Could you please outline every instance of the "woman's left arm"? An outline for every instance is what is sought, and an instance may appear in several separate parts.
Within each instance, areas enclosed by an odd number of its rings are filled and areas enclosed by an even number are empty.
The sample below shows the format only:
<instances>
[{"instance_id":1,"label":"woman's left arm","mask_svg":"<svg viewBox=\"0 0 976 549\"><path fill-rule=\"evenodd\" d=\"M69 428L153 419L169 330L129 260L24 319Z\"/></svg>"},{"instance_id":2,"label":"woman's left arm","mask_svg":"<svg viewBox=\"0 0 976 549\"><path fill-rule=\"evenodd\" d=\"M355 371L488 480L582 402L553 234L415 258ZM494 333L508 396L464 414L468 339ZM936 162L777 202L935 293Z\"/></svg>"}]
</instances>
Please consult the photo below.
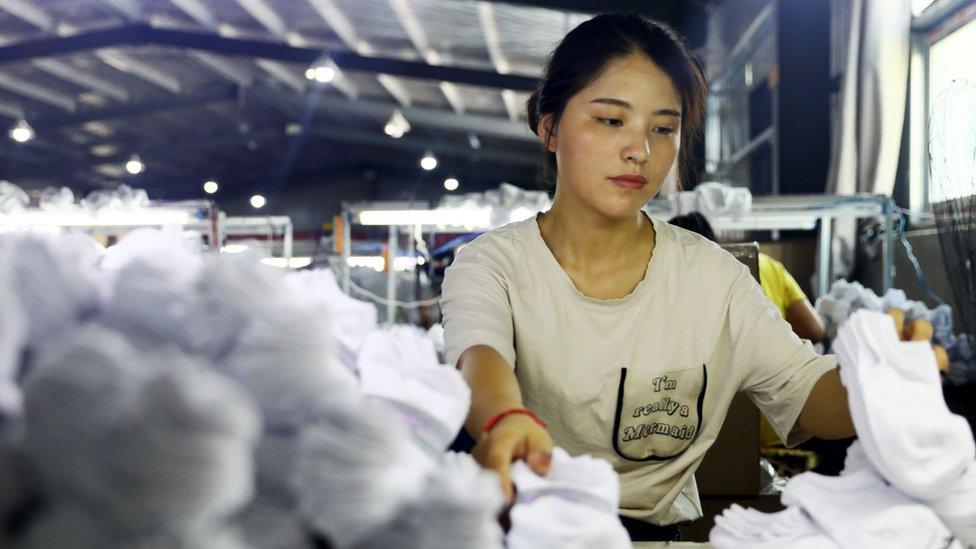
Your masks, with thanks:
<instances>
[{"instance_id":1,"label":"woman's left arm","mask_svg":"<svg viewBox=\"0 0 976 549\"><path fill-rule=\"evenodd\" d=\"M801 411L798 420L799 426L807 433L821 439L840 439L852 437L856 434L848 404L847 392L841 381L838 368L823 374L811 390Z\"/></svg>"}]
</instances>

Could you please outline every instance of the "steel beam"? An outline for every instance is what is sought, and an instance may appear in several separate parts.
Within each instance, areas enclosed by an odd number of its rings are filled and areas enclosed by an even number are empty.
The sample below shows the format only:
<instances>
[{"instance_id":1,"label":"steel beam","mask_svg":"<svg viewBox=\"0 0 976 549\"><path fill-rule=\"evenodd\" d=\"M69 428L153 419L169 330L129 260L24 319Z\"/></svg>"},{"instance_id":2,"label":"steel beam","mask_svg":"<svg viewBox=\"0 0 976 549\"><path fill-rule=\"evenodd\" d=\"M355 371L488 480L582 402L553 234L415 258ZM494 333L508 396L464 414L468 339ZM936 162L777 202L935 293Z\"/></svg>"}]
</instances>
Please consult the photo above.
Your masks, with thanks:
<instances>
[{"instance_id":1,"label":"steel beam","mask_svg":"<svg viewBox=\"0 0 976 549\"><path fill-rule=\"evenodd\" d=\"M76 112L68 115L45 118L31 119L31 125L38 131L80 125L88 122L112 120L131 118L153 114L164 111L220 102L229 102L237 99L239 91L236 85L217 89L175 96L168 96L158 100L135 104L118 105L107 108L95 109Z\"/></svg>"},{"instance_id":2,"label":"steel beam","mask_svg":"<svg viewBox=\"0 0 976 549\"><path fill-rule=\"evenodd\" d=\"M0 47L0 64L77 52L128 45L161 45L205 51L227 55L296 63L307 65L319 59L323 52L318 49L244 38L230 38L208 33L153 28L145 25L129 25L119 28L89 32L70 36L36 39ZM534 90L538 82L536 77L513 74L502 75L492 71L445 66L436 66L425 63L378 57L368 57L350 52L327 52L341 69L376 73L486 87L527 91Z\"/></svg>"}]
</instances>

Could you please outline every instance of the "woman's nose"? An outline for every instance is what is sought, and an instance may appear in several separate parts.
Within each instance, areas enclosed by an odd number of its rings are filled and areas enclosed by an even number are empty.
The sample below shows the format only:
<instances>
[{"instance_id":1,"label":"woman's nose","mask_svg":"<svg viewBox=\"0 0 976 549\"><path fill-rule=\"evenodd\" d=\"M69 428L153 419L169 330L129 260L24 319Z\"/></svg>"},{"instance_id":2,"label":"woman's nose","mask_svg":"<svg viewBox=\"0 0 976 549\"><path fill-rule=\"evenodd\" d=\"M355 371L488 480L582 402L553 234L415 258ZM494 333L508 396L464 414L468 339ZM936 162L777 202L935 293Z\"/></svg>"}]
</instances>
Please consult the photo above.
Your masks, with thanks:
<instances>
[{"instance_id":1,"label":"woman's nose","mask_svg":"<svg viewBox=\"0 0 976 549\"><path fill-rule=\"evenodd\" d=\"M627 146L624 150L624 159L628 162L639 164L642 164L646 162L650 153L650 144L648 139L644 135L638 139L634 139L632 143Z\"/></svg>"}]
</instances>

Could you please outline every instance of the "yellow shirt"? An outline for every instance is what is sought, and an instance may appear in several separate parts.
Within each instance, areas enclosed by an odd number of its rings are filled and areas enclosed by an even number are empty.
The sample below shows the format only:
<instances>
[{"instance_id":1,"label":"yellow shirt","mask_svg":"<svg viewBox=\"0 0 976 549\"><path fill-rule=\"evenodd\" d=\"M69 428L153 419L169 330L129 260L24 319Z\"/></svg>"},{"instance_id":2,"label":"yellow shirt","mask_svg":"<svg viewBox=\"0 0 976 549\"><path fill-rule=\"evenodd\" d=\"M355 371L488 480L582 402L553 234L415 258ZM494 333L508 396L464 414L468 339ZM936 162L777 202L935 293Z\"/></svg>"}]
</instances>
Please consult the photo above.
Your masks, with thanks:
<instances>
[{"instance_id":1,"label":"yellow shirt","mask_svg":"<svg viewBox=\"0 0 976 549\"><path fill-rule=\"evenodd\" d=\"M780 262L763 253L759 253L759 260L760 282L763 291L767 297L777 308L784 319L786 318L787 309L794 303L807 299L807 297L793 277Z\"/></svg>"}]
</instances>

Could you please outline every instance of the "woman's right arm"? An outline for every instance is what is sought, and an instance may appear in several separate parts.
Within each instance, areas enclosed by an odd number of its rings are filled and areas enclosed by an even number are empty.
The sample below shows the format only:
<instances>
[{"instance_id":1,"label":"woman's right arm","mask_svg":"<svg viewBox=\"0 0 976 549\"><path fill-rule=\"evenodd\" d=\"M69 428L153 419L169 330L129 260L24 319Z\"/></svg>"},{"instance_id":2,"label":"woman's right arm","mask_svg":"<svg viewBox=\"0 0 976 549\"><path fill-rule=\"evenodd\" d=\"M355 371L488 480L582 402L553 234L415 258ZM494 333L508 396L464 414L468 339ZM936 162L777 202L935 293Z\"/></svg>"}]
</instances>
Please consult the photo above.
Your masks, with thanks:
<instances>
[{"instance_id":1,"label":"woman's right arm","mask_svg":"<svg viewBox=\"0 0 976 549\"><path fill-rule=\"evenodd\" d=\"M526 414L510 414L505 416L486 433L481 431L488 420L507 410L524 407L514 368L517 359L514 344L514 325L507 278L501 265L505 263L473 244L460 251L445 275L441 303L445 333L445 359L459 368L471 389L472 403L465 425L467 430L477 442L473 455L480 464L497 472L501 477L504 492L511 502L513 494L509 473L511 461L523 459L538 473L543 474L548 468L548 457L552 447L552 441L547 431Z\"/></svg>"},{"instance_id":2,"label":"woman's right arm","mask_svg":"<svg viewBox=\"0 0 976 549\"><path fill-rule=\"evenodd\" d=\"M478 441L472 455L484 467L494 470L500 475L505 496L510 502L514 495L509 472L511 463L516 460L523 460L538 474L546 474L553 444L548 432L531 417L524 414L511 414L504 417L488 432L483 432L482 428L489 419L510 409L523 407L521 395L515 374L504 358L492 348L486 345L476 345L464 351L458 361L458 367L472 390L472 403L465 425L468 431Z\"/></svg>"}]
</instances>

